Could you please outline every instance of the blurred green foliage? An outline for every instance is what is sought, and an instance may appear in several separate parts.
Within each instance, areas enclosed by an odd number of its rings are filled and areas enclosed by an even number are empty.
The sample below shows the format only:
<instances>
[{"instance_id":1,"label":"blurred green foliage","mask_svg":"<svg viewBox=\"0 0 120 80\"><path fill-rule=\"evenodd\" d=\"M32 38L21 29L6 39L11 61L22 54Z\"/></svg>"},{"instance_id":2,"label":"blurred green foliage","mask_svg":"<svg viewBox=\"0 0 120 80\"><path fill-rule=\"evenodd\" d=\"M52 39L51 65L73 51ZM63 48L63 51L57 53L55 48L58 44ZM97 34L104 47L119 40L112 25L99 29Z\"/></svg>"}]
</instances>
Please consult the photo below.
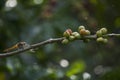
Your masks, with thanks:
<instances>
[{"instance_id":1,"label":"blurred green foliage","mask_svg":"<svg viewBox=\"0 0 120 80\"><path fill-rule=\"evenodd\" d=\"M120 13L119 6L120 0L0 0L0 52L2 53L3 50L18 42L23 41L27 42L31 44L39 42L48 39L52 37L62 37L63 32L68 28L71 28L74 32L80 24L86 26L86 28L91 30L93 35L96 31L102 27L106 27L110 33L114 32L115 33L120 33ZM26 52L9 57L0 59L0 80L119 80L120 68L120 57L119 59L120 53L119 38L110 38L108 44L104 45L97 44L95 41L90 41L92 42L86 44L81 41L76 41L71 43L67 45L63 45L60 43L49 44L45 46L42 46L33 53L29 52L30 51Z\"/></svg>"}]
</instances>

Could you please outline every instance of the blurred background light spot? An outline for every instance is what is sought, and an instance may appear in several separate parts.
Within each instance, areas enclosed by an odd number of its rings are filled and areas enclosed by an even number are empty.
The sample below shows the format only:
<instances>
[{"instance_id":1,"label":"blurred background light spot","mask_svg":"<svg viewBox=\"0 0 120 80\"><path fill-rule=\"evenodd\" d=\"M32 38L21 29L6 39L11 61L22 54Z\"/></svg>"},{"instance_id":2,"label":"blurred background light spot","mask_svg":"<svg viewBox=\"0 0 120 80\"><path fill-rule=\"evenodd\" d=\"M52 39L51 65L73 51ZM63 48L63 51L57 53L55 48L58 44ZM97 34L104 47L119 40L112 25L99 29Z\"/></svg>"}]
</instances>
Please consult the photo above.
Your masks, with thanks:
<instances>
[{"instance_id":1,"label":"blurred background light spot","mask_svg":"<svg viewBox=\"0 0 120 80\"><path fill-rule=\"evenodd\" d=\"M56 70L58 71L56 72L58 77L60 78L64 77L64 73L60 70Z\"/></svg>"},{"instance_id":2,"label":"blurred background light spot","mask_svg":"<svg viewBox=\"0 0 120 80\"><path fill-rule=\"evenodd\" d=\"M45 71L50 74L54 72L53 69L49 68Z\"/></svg>"},{"instance_id":3,"label":"blurred background light spot","mask_svg":"<svg viewBox=\"0 0 120 80\"><path fill-rule=\"evenodd\" d=\"M34 71L35 70L39 70L41 68L36 64L34 65L33 66Z\"/></svg>"},{"instance_id":4,"label":"blurred background light spot","mask_svg":"<svg viewBox=\"0 0 120 80\"><path fill-rule=\"evenodd\" d=\"M106 73L112 70L111 69L110 67L104 67L101 65L99 65L95 67L94 72L96 75L101 75Z\"/></svg>"},{"instance_id":5,"label":"blurred background light spot","mask_svg":"<svg viewBox=\"0 0 120 80\"><path fill-rule=\"evenodd\" d=\"M40 4L43 3L43 0L34 0L35 5L36 4Z\"/></svg>"},{"instance_id":6,"label":"blurred background light spot","mask_svg":"<svg viewBox=\"0 0 120 80\"><path fill-rule=\"evenodd\" d=\"M70 77L71 80L76 80L77 78L77 76L76 75L73 75L71 76Z\"/></svg>"},{"instance_id":7,"label":"blurred background light spot","mask_svg":"<svg viewBox=\"0 0 120 80\"><path fill-rule=\"evenodd\" d=\"M60 61L60 65L63 67L68 67L69 65L69 64L68 60L64 59L63 59Z\"/></svg>"},{"instance_id":8,"label":"blurred background light spot","mask_svg":"<svg viewBox=\"0 0 120 80\"><path fill-rule=\"evenodd\" d=\"M86 65L85 65L84 61L80 60L78 61L76 61L72 63L71 64L69 69L66 73L67 76L69 77L75 74L77 74L82 73L85 69Z\"/></svg>"},{"instance_id":9,"label":"blurred background light spot","mask_svg":"<svg viewBox=\"0 0 120 80\"><path fill-rule=\"evenodd\" d=\"M32 34L36 35L36 34L40 33L41 28L38 26L34 26L34 28L32 28ZM30 32L31 32L31 31L30 30Z\"/></svg>"},{"instance_id":10,"label":"blurred background light spot","mask_svg":"<svg viewBox=\"0 0 120 80\"><path fill-rule=\"evenodd\" d=\"M15 0L7 0L5 6L7 7L11 7L12 8L16 6L17 5L17 1Z\"/></svg>"},{"instance_id":11,"label":"blurred background light spot","mask_svg":"<svg viewBox=\"0 0 120 80\"><path fill-rule=\"evenodd\" d=\"M100 65L96 67L95 67L94 71L96 75L99 75L103 73L104 71L103 67L104 66Z\"/></svg>"},{"instance_id":12,"label":"blurred background light spot","mask_svg":"<svg viewBox=\"0 0 120 80\"><path fill-rule=\"evenodd\" d=\"M6 64L7 68L12 75L16 74L15 73L15 66L13 64L12 60L7 60Z\"/></svg>"},{"instance_id":13,"label":"blurred background light spot","mask_svg":"<svg viewBox=\"0 0 120 80\"><path fill-rule=\"evenodd\" d=\"M83 80L88 80L92 77L91 76L89 73L85 72L83 74Z\"/></svg>"}]
</instances>

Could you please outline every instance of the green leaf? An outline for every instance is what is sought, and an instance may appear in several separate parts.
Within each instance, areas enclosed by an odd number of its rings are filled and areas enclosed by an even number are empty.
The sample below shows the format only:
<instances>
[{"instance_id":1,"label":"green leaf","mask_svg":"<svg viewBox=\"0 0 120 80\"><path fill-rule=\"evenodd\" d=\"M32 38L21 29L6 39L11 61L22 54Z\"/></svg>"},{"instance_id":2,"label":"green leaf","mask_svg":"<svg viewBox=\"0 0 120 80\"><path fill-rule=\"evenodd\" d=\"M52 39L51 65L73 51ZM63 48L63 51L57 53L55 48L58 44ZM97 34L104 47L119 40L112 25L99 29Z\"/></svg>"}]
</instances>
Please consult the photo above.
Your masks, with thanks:
<instances>
[{"instance_id":1,"label":"green leaf","mask_svg":"<svg viewBox=\"0 0 120 80\"><path fill-rule=\"evenodd\" d=\"M66 73L67 76L69 77L75 74L76 74L80 73L84 71L86 66L84 62L81 60L79 61L77 61L73 63L72 64Z\"/></svg>"}]
</instances>

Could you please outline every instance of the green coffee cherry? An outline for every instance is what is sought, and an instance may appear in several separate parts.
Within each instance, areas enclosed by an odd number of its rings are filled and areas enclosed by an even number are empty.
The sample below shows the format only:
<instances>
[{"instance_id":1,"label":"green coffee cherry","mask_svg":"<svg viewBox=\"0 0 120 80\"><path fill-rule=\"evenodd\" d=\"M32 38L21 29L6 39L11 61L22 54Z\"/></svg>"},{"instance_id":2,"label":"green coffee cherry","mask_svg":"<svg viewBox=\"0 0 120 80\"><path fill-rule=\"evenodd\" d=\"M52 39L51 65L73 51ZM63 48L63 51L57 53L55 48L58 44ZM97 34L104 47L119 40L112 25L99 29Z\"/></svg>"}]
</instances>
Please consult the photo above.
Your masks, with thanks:
<instances>
[{"instance_id":1,"label":"green coffee cherry","mask_svg":"<svg viewBox=\"0 0 120 80\"><path fill-rule=\"evenodd\" d=\"M73 32L72 35L76 38L78 39L81 38L80 34L77 32Z\"/></svg>"},{"instance_id":2,"label":"green coffee cherry","mask_svg":"<svg viewBox=\"0 0 120 80\"><path fill-rule=\"evenodd\" d=\"M69 37L71 35L67 32L64 32L63 35L65 37Z\"/></svg>"},{"instance_id":3,"label":"green coffee cherry","mask_svg":"<svg viewBox=\"0 0 120 80\"><path fill-rule=\"evenodd\" d=\"M88 30L85 30L86 34L86 35L90 35L92 33Z\"/></svg>"},{"instance_id":4,"label":"green coffee cherry","mask_svg":"<svg viewBox=\"0 0 120 80\"><path fill-rule=\"evenodd\" d=\"M71 41L75 40L75 36L69 36L69 40Z\"/></svg>"},{"instance_id":5,"label":"green coffee cherry","mask_svg":"<svg viewBox=\"0 0 120 80\"><path fill-rule=\"evenodd\" d=\"M69 40L67 39L63 39L62 42L62 44L68 44L69 42Z\"/></svg>"},{"instance_id":6,"label":"green coffee cherry","mask_svg":"<svg viewBox=\"0 0 120 80\"><path fill-rule=\"evenodd\" d=\"M104 42L104 38L103 37L99 37L99 39L98 37L96 41L99 42Z\"/></svg>"},{"instance_id":7,"label":"green coffee cherry","mask_svg":"<svg viewBox=\"0 0 120 80\"><path fill-rule=\"evenodd\" d=\"M104 34L107 34L107 29L105 28L101 28L100 30L104 36Z\"/></svg>"},{"instance_id":8,"label":"green coffee cherry","mask_svg":"<svg viewBox=\"0 0 120 80\"><path fill-rule=\"evenodd\" d=\"M79 33L75 35L75 38L80 39L81 37Z\"/></svg>"},{"instance_id":9,"label":"green coffee cherry","mask_svg":"<svg viewBox=\"0 0 120 80\"><path fill-rule=\"evenodd\" d=\"M81 25L80 27L79 25L78 31L82 30L80 29L85 29L85 27Z\"/></svg>"},{"instance_id":10,"label":"green coffee cherry","mask_svg":"<svg viewBox=\"0 0 120 80\"><path fill-rule=\"evenodd\" d=\"M73 32L72 35L75 36L75 35L80 33L76 32Z\"/></svg>"},{"instance_id":11,"label":"green coffee cherry","mask_svg":"<svg viewBox=\"0 0 120 80\"><path fill-rule=\"evenodd\" d=\"M106 43L104 44L108 43L108 39L104 38L103 43Z\"/></svg>"},{"instance_id":12,"label":"green coffee cherry","mask_svg":"<svg viewBox=\"0 0 120 80\"><path fill-rule=\"evenodd\" d=\"M85 29L81 29L79 32L81 36L82 34L82 36L86 35L86 30Z\"/></svg>"},{"instance_id":13,"label":"green coffee cherry","mask_svg":"<svg viewBox=\"0 0 120 80\"><path fill-rule=\"evenodd\" d=\"M102 35L102 31L100 30L96 32L97 37L101 37Z\"/></svg>"},{"instance_id":14,"label":"green coffee cherry","mask_svg":"<svg viewBox=\"0 0 120 80\"><path fill-rule=\"evenodd\" d=\"M71 29L67 29L63 34L64 37L68 37L72 34L72 30Z\"/></svg>"}]
</instances>

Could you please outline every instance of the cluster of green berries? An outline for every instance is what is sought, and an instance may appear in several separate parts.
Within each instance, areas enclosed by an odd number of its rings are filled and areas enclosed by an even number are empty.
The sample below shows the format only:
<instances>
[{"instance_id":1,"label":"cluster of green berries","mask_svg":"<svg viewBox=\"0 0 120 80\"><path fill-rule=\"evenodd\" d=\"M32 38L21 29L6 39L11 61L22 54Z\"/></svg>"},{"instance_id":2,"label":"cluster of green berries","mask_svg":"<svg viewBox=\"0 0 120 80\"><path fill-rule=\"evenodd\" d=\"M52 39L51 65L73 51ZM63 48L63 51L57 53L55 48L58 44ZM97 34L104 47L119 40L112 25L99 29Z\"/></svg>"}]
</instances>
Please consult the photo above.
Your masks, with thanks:
<instances>
[{"instance_id":1,"label":"cluster of green berries","mask_svg":"<svg viewBox=\"0 0 120 80\"><path fill-rule=\"evenodd\" d=\"M108 41L109 40L102 35L106 35L108 30L106 28L102 28L96 32L97 37L96 41L100 43L107 43Z\"/></svg>"},{"instance_id":2,"label":"cluster of green berries","mask_svg":"<svg viewBox=\"0 0 120 80\"><path fill-rule=\"evenodd\" d=\"M72 32L72 30L71 29L67 29L63 34L63 36L66 38L61 42L64 44L66 44L70 42L71 41L76 40L74 39L79 39L80 38L80 34L77 32Z\"/></svg>"},{"instance_id":3,"label":"cluster of green berries","mask_svg":"<svg viewBox=\"0 0 120 80\"><path fill-rule=\"evenodd\" d=\"M80 35L84 37L85 36L87 36L91 34L92 33L88 30L86 30L84 26L79 26L78 31L80 34Z\"/></svg>"},{"instance_id":4,"label":"cluster of green berries","mask_svg":"<svg viewBox=\"0 0 120 80\"><path fill-rule=\"evenodd\" d=\"M88 30L84 28L86 27L82 26L79 26L78 28L78 32L74 32L70 29L67 29L63 34L64 38L65 37L62 42L64 44L66 44L72 41L79 39L83 40L84 42L88 42L91 40L85 37L88 36L92 33ZM105 36L107 33L107 29L106 28L102 28L96 32L96 37L97 37L96 41L100 43L107 43L108 41L108 40Z\"/></svg>"},{"instance_id":5,"label":"cluster of green berries","mask_svg":"<svg viewBox=\"0 0 120 80\"><path fill-rule=\"evenodd\" d=\"M84 36L88 36L92 33L88 30L84 28L86 27L82 26L79 26L78 31L80 33L81 37L83 40L83 42L89 42L91 40L89 39L85 39Z\"/></svg>"},{"instance_id":6,"label":"cluster of green berries","mask_svg":"<svg viewBox=\"0 0 120 80\"><path fill-rule=\"evenodd\" d=\"M82 41L87 42L90 40L88 39L84 39L82 38L85 36L90 35L90 31L85 29L85 27L83 26L79 26L78 31L79 32L74 32L70 29L68 29L63 33L63 37L64 35L65 39L63 39L62 43L65 44L69 43L71 41L79 39L83 39L84 40Z\"/></svg>"}]
</instances>

